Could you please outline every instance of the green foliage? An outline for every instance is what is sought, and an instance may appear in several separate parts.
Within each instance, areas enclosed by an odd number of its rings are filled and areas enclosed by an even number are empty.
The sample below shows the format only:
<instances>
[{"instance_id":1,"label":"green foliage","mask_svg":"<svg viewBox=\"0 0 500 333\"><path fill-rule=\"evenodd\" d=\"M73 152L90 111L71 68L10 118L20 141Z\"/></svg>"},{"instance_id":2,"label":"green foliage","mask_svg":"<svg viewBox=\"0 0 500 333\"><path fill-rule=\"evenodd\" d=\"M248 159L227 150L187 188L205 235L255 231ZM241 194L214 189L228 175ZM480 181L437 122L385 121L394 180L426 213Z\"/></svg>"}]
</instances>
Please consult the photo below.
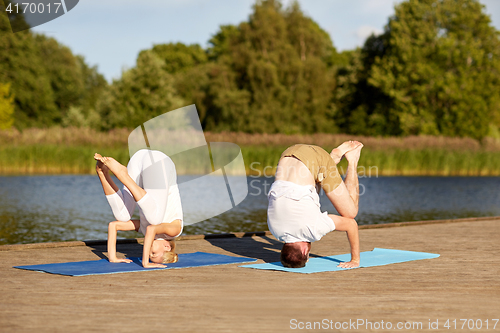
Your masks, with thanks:
<instances>
[{"instance_id":1,"label":"green foliage","mask_svg":"<svg viewBox=\"0 0 500 333\"><path fill-rule=\"evenodd\" d=\"M359 70L355 91L351 97L353 101L347 103L352 112L349 116L348 131L359 133L359 124L378 129L375 133L367 131L362 134L399 135L422 134L456 136L468 136L480 139L488 134L492 121L498 128L500 112L500 44L499 35L482 9L482 5L476 0L411 0L395 6L395 15L391 17L383 35L369 38L362 51L362 66Z\"/></svg>"},{"instance_id":2,"label":"green foliage","mask_svg":"<svg viewBox=\"0 0 500 333\"><path fill-rule=\"evenodd\" d=\"M12 34L7 16L2 14L0 18L0 81L10 83L12 92L15 97L14 125L19 128L34 127L43 127L61 123L66 118L69 107L81 107L86 118L95 108L99 96L107 84L103 77L97 72L96 68L89 68L81 56L77 57L66 47L58 43L55 39L32 33L28 30ZM25 22L23 17L20 13L14 19L12 24L22 26ZM3 11L3 3L0 7Z\"/></svg>"},{"instance_id":3,"label":"green foliage","mask_svg":"<svg viewBox=\"0 0 500 333\"><path fill-rule=\"evenodd\" d=\"M82 94L84 86L84 78L81 72L80 62L72 53L70 49L58 43L55 39L47 37L43 35L34 35L35 43L39 51L39 55L43 61L43 65L47 77L50 81L51 88L54 93L54 102L61 115L66 112L70 106L81 104Z\"/></svg>"},{"instance_id":4,"label":"green foliage","mask_svg":"<svg viewBox=\"0 0 500 333\"><path fill-rule=\"evenodd\" d=\"M314 22L302 13L297 2L284 11L279 1L268 0L256 3L248 22L244 22L237 26L222 26L220 31L209 40L211 45L207 51L214 64L204 67L205 104L201 107L203 124L207 130L224 130L254 132L273 132L294 133L319 131L324 132L334 132L336 127L330 118L335 109L332 100L335 84L333 70L328 66L327 61L335 51L329 36Z\"/></svg>"},{"instance_id":5,"label":"green foliage","mask_svg":"<svg viewBox=\"0 0 500 333\"><path fill-rule=\"evenodd\" d=\"M29 24L26 22L22 13L17 14L14 10L10 16L10 22L6 15L6 9L10 4L12 7L12 1L8 0L4 0L3 2L0 2L0 12L2 13L0 16L0 34L6 32L12 32L12 30L19 31L29 29ZM5 3L5 8L4 6Z\"/></svg>"},{"instance_id":6,"label":"green foliage","mask_svg":"<svg viewBox=\"0 0 500 333\"><path fill-rule=\"evenodd\" d=\"M0 129L7 129L11 127L14 121L13 117L14 109L14 97L10 93L10 84L4 84L0 83Z\"/></svg>"},{"instance_id":7,"label":"green foliage","mask_svg":"<svg viewBox=\"0 0 500 333\"><path fill-rule=\"evenodd\" d=\"M0 14L0 82L10 84L10 92L14 98L14 126L19 128L57 125L106 129L121 127L134 127L160 114L188 104L196 104L204 129L211 131L231 131L255 133L344 133L374 136L438 135L471 137L480 139L486 136L500 137L500 38L478 0L408 0L395 6L395 15L390 18L383 34L370 36L361 48L337 53L327 33L302 12L296 0L285 9L279 0L257 0L248 20L237 25L222 25L209 41L209 47L205 50L197 44L189 45L178 43L159 44L140 52L135 67L126 71L109 86L96 67L91 67L55 39L25 31L12 34L7 16ZM12 24L21 27L27 25L21 14L12 18Z\"/></svg>"},{"instance_id":8,"label":"green foliage","mask_svg":"<svg viewBox=\"0 0 500 333\"><path fill-rule=\"evenodd\" d=\"M220 29L209 41L210 46L207 52L210 60L216 60L230 53L231 41L238 37L239 33L238 27L231 25L222 25L218 28Z\"/></svg>"},{"instance_id":9,"label":"green foliage","mask_svg":"<svg viewBox=\"0 0 500 333\"><path fill-rule=\"evenodd\" d=\"M139 54L136 67L122 73L122 77L118 80L115 80L109 90L106 91L98 106L98 110L103 121L101 126L105 129L120 127L124 127L133 128L154 117L177 108L183 106L183 101L177 94L173 86L171 75L163 69L163 62L153 51L144 51Z\"/></svg>"},{"instance_id":10,"label":"green foliage","mask_svg":"<svg viewBox=\"0 0 500 333\"><path fill-rule=\"evenodd\" d=\"M44 67L43 59L38 55L39 51L32 34L28 31L23 31L15 34L10 31L9 23L6 15L0 15L0 82L11 82L11 90L15 96L15 126L24 127L38 125L48 125L54 122L57 117L57 110L54 101L54 93L52 89ZM21 22L21 18L15 18Z\"/></svg>"},{"instance_id":11,"label":"green foliage","mask_svg":"<svg viewBox=\"0 0 500 333\"><path fill-rule=\"evenodd\" d=\"M98 72L97 66L89 67L84 60L83 56L78 55L76 58L82 78L83 82L83 91L81 91L82 96L81 101L81 106L85 109L95 109L98 101L101 94L108 86L107 82L103 75Z\"/></svg>"},{"instance_id":12,"label":"green foliage","mask_svg":"<svg viewBox=\"0 0 500 333\"><path fill-rule=\"evenodd\" d=\"M161 59L165 61L164 68L167 72L172 74L203 63L207 62L207 55L203 49L197 44L187 45L180 43L173 44L172 42L168 44L164 44L154 45L151 51L157 55ZM141 52L147 52L146 50Z\"/></svg>"}]
</instances>

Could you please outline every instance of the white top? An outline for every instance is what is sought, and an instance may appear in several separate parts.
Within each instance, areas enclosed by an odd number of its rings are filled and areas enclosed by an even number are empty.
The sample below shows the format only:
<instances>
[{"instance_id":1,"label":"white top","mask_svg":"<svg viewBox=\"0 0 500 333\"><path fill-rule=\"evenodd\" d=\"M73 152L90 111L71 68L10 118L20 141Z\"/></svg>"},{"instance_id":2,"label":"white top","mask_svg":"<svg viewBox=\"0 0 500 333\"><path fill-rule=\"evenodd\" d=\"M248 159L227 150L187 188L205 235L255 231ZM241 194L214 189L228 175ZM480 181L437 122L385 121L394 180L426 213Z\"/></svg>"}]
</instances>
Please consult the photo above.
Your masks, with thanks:
<instances>
[{"instance_id":1,"label":"white top","mask_svg":"<svg viewBox=\"0 0 500 333\"><path fill-rule=\"evenodd\" d=\"M286 181L275 181L271 187L268 196L269 201L268 212L268 225L271 232L277 239L286 243L303 242L312 242L320 240L326 234L336 229L332 219L329 217L327 212L321 213L318 193L316 191L314 186L310 185L305 186Z\"/></svg>"}]
</instances>

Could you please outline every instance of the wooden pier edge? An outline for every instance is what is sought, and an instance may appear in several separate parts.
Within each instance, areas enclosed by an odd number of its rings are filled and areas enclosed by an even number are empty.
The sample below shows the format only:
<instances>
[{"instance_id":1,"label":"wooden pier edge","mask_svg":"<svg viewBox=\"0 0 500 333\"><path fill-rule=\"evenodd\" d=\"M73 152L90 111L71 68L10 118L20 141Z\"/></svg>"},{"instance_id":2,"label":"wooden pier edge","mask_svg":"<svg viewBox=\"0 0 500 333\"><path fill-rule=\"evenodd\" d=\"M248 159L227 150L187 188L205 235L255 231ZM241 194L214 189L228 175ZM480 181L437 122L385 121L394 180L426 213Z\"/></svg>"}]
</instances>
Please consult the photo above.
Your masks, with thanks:
<instances>
[{"instance_id":1,"label":"wooden pier edge","mask_svg":"<svg viewBox=\"0 0 500 333\"><path fill-rule=\"evenodd\" d=\"M85 246L89 246L106 245L107 240L86 240L84 241L76 241L54 242L41 243L23 244L0 245L0 251L10 251L51 248ZM500 220L500 216L494 216L492 217L477 217L452 219L432 220L401 222L378 224L360 225L358 229L370 229L389 228L411 226L433 224L435 224L469 222L475 222L491 220ZM239 232L216 234L187 235L178 237L175 241L204 239L227 238L237 238L257 236L272 236L271 231L257 231L253 232ZM134 238L132 239L118 239L116 244L142 244L144 238Z\"/></svg>"}]
</instances>

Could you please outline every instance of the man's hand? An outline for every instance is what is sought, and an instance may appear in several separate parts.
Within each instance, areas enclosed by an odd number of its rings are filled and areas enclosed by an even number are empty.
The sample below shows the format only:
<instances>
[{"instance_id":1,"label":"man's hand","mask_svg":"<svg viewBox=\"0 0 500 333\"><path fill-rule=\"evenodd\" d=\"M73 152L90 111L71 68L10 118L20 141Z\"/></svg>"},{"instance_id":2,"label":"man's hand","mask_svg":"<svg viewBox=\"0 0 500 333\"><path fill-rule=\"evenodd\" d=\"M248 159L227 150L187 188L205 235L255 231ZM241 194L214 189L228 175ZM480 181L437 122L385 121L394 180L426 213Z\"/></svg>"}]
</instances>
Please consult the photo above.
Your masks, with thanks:
<instances>
[{"instance_id":1,"label":"man's hand","mask_svg":"<svg viewBox=\"0 0 500 333\"><path fill-rule=\"evenodd\" d=\"M345 268L354 268L359 267L359 261L355 261L351 260L350 262L342 262L336 267Z\"/></svg>"},{"instance_id":2,"label":"man's hand","mask_svg":"<svg viewBox=\"0 0 500 333\"><path fill-rule=\"evenodd\" d=\"M163 268L168 266L162 264L152 263L149 262L145 263L143 262L143 267L146 268Z\"/></svg>"}]
</instances>

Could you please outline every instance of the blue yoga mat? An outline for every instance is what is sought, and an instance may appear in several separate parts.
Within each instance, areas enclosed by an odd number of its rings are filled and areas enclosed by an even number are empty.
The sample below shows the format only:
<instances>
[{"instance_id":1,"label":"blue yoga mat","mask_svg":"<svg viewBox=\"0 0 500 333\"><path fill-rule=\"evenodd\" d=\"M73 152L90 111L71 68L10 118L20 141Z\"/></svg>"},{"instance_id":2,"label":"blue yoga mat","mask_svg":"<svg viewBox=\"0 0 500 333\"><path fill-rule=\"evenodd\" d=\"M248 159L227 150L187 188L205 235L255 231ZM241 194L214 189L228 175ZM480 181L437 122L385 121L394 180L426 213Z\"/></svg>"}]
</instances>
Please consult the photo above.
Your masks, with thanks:
<instances>
[{"instance_id":1,"label":"blue yoga mat","mask_svg":"<svg viewBox=\"0 0 500 333\"><path fill-rule=\"evenodd\" d=\"M165 268L142 268L141 258L129 258L134 261L131 263L111 263L106 259L88 261L60 263L36 265L20 266L15 266L14 268L37 271L41 271L54 274L73 276L81 276L103 274L123 273L141 271L161 270L179 268L218 265L251 262L255 262L257 259L242 257L236 257L218 254L199 252L194 253L180 254L178 263L169 263Z\"/></svg>"},{"instance_id":2,"label":"blue yoga mat","mask_svg":"<svg viewBox=\"0 0 500 333\"><path fill-rule=\"evenodd\" d=\"M430 259L439 257L439 254L388 249L376 248L372 251L362 252L360 255L360 266L357 268L366 267L371 267L424 259ZM277 262L260 264L244 265L240 267L268 270L275 270L306 274L322 272L347 270L353 268L340 268L336 266L341 262L350 261L351 255L349 254L340 255L317 258L310 258L305 267L301 268L289 268L283 267L281 263Z\"/></svg>"}]
</instances>

